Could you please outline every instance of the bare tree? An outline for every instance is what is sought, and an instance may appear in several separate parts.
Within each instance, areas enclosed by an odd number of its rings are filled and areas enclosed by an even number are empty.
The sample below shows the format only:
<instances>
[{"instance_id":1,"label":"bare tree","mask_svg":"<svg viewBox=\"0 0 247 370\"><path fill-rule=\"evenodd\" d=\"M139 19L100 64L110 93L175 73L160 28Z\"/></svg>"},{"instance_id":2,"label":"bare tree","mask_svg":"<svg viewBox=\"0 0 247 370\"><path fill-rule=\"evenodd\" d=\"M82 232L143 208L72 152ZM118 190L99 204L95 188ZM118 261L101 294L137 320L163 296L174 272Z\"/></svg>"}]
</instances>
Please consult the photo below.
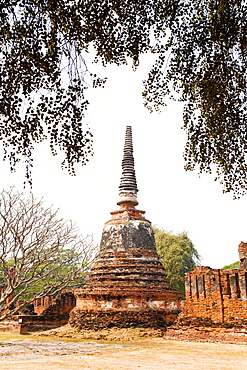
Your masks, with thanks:
<instances>
[{"instance_id":1,"label":"bare tree","mask_svg":"<svg viewBox=\"0 0 247 370\"><path fill-rule=\"evenodd\" d=\"M12 188L9 192L3 190L0 194L0 321L15 313L27 304L46 295L53 295L81 279L88 270L92 259L94 247L91 238L78 235L78 230L72 222L58 218L58 210L54 211L50 208L46 208L42 199L37 201L33 196L27 197L22 193L15 192ZM22 299L24 302L16 308L16 301Z\"/></svg>"}]
</instances>

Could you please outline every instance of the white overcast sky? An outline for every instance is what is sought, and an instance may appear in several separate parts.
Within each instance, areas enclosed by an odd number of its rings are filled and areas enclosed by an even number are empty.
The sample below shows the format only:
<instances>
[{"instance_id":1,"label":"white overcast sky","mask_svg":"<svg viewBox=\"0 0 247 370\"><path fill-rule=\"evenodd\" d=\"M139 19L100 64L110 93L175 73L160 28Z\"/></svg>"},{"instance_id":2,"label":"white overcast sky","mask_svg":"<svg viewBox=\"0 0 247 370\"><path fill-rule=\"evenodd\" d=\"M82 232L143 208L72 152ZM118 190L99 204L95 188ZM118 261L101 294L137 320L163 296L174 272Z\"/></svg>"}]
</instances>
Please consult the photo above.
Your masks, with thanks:
<instances>
[{"instance_id":1,"label":"white overcast sky","mask_svg":"<svg viewBox=\"0 0 247 370\"><path fill-rule=\"evenodd\" d=\"M132 125L135 165L138 188L138 209L146 211L146 219L168 231L177 232L186 231L202 257L202 265L218 268L238 260L238 243L247 240L246 209L247 197L243 197L239 200L233 200L232 195L222 193L221 185L213 180L213 176L206 174L200 177L196 172L185 172L182 154L186 139L182 126L182 103L170 102L160 114L154 113L150 114L144 106L141 95L142 81L146 76L151 65L149 58L145 58L137 72L132 72L131 66L110 66L105 69L94 65L94 70L100 72L102 77L108 76L108 80L104 89L99 88L89 92L90 104L86 119L94 137L94 155L86 167L76 166L77 177L70 177L67 172L60 169L60 158L51 156L47 144L38 145L34 155L33 191L35 196L44 197L48 205L53 204L55 208L60 208L60 214L64 217L75 221L83 234L93 234L95 241L99 244L104 222L110 219L110 211L117 210L118 188L121 175L121 163L126 125ZM20 190L23 186L23 173L17 166L17 173L10 175L7 163L1 162L0 189L15 186Z\"/></svg>"}]
</instances>

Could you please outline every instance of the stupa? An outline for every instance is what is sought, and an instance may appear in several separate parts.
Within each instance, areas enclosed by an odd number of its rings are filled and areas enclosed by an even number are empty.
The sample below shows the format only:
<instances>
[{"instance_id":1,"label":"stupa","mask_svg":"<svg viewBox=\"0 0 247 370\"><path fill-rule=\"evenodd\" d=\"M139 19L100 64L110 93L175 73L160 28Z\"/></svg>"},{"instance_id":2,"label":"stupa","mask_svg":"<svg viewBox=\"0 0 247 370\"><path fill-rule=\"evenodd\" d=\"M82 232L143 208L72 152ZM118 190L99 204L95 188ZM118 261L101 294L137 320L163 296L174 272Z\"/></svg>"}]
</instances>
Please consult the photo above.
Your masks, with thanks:
<instances>
[{"instance_id":1,"label":"stupa","mask_svg":"<svg viewBox=\"0 0 247 370\"><path fill-rule=\"evenodd\" d=\"M163 327L173 322L180 311L180 305L181 295L170 287L163 267L159 260L156 249L153 231L150 222L144 217L145 211L137 210L137 185L134 166L132 138L132 127L127 125L122 164L122 175L119 188L119 199L117 203L120 208L116 211L111 212L112 219L105 223L103 230L99 251L94 264L83 288L75 290L76 306L70 314L70 324L82 328L124 327Z\"/></svg>"}]
</instances>

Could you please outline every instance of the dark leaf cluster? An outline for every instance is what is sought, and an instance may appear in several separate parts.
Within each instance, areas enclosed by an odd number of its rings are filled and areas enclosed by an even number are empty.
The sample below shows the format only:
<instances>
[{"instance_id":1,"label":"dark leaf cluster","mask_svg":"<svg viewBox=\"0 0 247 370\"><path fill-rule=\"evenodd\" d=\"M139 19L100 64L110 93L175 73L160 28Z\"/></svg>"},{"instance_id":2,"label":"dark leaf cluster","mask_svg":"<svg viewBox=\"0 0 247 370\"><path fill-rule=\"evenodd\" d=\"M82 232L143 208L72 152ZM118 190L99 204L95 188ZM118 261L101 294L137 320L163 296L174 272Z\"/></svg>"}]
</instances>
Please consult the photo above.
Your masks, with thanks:
<instances>
[{"instance_id":1,"label":"dark leaf cluster","mask_svg":"<svg viewBox=\"0 0 247 370\"><path fill-rule=\"evenodd\" d=\"M105 80L89 72L84 57L90 45L94 47L97 59L105 63L127 64L127 58L132 57L134 66L138 65L139 55L148 50L150 43L150 31L154 28L158 32L162 28L163 10L160 2L146 0L142 1L61 0L2 0L0 6L0 136L6 156L10 163L11 170L14 170L16 162L24 158L27 165L27 177L29 181L32 164L32 152L34 144L46 139L50 142L51 151L55 155L58 147L66 154L62 166L67 167L70 173L74 175L74 164L78 162L85 164L92 153L92 135L82 122L88 105L85 93L89 79L94 87L102 86Z\"/></svg>"},{"instance_id":2,"label":"dark leaf cluster","mask_svg":"<svg viewBox=\"0 0 247 370\"><path fill-rule=\"evenodd\" d=\"M185 149L184 155L186 162L186 169L192 170L198 167L200 172L211 172L213 166L216 166L216 179L221 181L225 192L232 191L236 197L245 193L247 188L247 165L246 161L247 143L246 101L247 95L247 1L232 0L189 0L176 2L177 6L175 15L169 28L170 36L162 45L161 53L149 75L148 79L145 84L144 96L146 100L146 104L151 110L156 109L165 104L165 96L178 97L185 103L184 114L184 126L188 139Z\"/></svg>"},{"instance_id":3,"label":"dark leaf cluster","mask_svg":"<svg viewBox=\"0 0 247 370\"><path fill-rule=\"evenodd\" d=\"M65 154L63 165L74 175L74 164L78 162L85 164L92 153L92 134L85 126L84 117L87 107L86 88L92 83L93 87L104 85L105 80L89 71L85 59L88 51L93 49L96 55L95 62L125 64L132 58L134 68L138 67L140 55L148 51L157 54L157 60L150 72L143 93L145 104L151 111L165 104L166 97L177 98L184 102L184 126L188 139L184 154L187 169L211 172L212 168L216 168L216 178L222 182L224 191L232 191L237 198L247 190L246 138L247 26L247 0L141 0L2 0L0 6L0 139L12 169L17 161L24 157L27 164L27 177L32 165L32 151L34 144L48 138L53 155L59 147Z\"/></svg>"}]
</instances>

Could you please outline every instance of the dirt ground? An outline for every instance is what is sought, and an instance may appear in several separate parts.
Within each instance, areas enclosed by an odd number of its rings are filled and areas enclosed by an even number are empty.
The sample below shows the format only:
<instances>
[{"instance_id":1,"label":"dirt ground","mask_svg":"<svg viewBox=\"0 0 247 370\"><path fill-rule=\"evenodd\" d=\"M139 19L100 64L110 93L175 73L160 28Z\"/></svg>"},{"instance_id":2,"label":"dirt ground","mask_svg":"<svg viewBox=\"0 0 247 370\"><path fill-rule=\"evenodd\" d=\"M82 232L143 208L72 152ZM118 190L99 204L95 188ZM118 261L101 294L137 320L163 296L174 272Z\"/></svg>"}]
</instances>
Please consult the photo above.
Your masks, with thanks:
<instances>
[{"instance_id":1,"label":"dirt ground","mask_svg":"<svg viewBox=\"0 0 247 370\"><path fill-rule=\"evenodd\" d=\"M67 369L104 370L132 370L183 369L198 370L237 369L241 370L247 368L247 346L242 344L210 343L182 341L163 338L160 332L145 333L144 331L138 332L134 330L122 330L119 335L108 332L109 340L95 339L82 339L78 336L69 335L64 337L59 332L60 336L48 333L44 336L39 334L22 336L4 332L0 332L0 370L32 370L63 370ZM104 333L100 336L106 337Z\"/></svg>"}]
</instances>

